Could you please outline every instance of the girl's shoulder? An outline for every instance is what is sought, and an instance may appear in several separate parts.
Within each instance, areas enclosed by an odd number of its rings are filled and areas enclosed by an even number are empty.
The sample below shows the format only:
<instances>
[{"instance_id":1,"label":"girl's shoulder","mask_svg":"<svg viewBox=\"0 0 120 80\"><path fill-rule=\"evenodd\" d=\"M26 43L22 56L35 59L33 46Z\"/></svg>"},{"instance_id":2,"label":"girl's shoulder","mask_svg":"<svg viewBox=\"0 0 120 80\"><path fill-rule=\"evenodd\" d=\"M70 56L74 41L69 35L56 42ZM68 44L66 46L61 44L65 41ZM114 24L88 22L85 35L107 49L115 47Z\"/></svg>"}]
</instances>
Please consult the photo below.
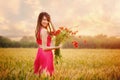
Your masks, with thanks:
<instances>
[{"instance_id":1,"label":"girl's shoulder","mask_svg":"<svg viewBox=\"0 0 120 80\"><path fill-rule=\"evenodd\" d=\"M48 34L47 29L43 28L41 28L40 33L44 35L47 35Z\"/></svg>"}]
</instances>

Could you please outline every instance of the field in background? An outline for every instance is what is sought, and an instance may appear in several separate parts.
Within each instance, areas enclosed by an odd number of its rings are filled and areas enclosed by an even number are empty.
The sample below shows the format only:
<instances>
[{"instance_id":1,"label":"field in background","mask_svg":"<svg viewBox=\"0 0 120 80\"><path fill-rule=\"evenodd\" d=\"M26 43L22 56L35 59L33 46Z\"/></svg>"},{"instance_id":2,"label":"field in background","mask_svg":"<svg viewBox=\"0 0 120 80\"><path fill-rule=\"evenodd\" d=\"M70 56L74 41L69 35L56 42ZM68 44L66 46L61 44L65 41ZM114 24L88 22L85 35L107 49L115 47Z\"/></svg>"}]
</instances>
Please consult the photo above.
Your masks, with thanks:
<instances>
[{"instance_id":1,"label":"field in background","mask_svg":"<svg viewBox=\"0 0 120 80\"><path fill-rule=\"evenodd\" d=\"M96 80L119 80L120 78L120 49L61 49L62 57L63 55L62 61L63 62L55 66L55 71L54 75L50 78L48 79L55 80L91 80L89 79ZM37 50L37 48L0 48L0 80L17 80L15 79L22 80L32 80L47 79L44 74L40 77L33 74L33 65Z\"/></svg>"}]
</instances>

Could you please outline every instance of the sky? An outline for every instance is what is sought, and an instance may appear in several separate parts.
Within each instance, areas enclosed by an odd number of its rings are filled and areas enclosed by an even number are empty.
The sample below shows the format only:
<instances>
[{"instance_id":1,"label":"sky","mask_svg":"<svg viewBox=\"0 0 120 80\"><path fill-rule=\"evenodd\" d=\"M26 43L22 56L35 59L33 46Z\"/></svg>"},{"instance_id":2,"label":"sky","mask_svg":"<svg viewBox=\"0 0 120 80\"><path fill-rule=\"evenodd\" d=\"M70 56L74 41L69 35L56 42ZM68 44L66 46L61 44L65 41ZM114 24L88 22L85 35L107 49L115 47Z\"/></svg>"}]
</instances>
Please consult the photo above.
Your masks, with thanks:
<instances>
[{"instance_id":1,"label":"sky","mask_svg":"<svg viewBox=\"0 0 120 80\"><path fill-rule=\"evenodd\" d=\"M8 37L12 39L17 40L21 38L23 36L34 36L34 34L37 22L37 18L40 12L47 12L50 14L52 22L55 28L57 28L61 26L70 27L71 27L75 30L77 30L80 32L77 34L82 35L94 36L100 34L104 34L110 36L120 36L120 0L8 0L0 0L0 35Z\"/></svg>"}]
</instances>

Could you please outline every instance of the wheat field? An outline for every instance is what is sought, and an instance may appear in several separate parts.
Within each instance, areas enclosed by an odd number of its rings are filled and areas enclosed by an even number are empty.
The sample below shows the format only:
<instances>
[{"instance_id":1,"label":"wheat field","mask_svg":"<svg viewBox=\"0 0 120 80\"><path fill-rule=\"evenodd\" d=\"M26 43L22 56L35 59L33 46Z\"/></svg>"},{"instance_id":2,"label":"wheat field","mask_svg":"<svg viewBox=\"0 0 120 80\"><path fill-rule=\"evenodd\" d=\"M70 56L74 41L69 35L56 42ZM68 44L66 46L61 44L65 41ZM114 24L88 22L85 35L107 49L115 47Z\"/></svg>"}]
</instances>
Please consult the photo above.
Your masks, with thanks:
<instances>
[{"instance_id":1,"label":"wheat field","mask_svg":"<svg viewBox=\"0 0 120 80\"><path fill-rule=\"evenodd\" d=\"M120 80L120 49L61 49L62 59L60 63L56 65L55 66L55 71L53 76L51 77L46 77L44 73L40 76L35 75L33 72L33 66L34 60L36 56L37 50L37 48L0 48L0 80Z\"/></svg>"}]
</instances>

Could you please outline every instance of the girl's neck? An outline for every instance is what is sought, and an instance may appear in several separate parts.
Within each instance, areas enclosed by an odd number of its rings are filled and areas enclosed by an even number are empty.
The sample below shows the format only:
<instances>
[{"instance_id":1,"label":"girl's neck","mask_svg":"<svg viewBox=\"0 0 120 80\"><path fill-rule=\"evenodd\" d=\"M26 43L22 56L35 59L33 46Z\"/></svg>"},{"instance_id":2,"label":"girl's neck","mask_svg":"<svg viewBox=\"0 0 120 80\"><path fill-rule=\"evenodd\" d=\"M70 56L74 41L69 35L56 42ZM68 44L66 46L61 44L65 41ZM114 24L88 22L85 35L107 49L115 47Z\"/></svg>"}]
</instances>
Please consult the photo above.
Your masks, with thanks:
<instances>
[{"instance_id":1,"label":"girl's neck","mask_svg":"<svg viewBox=\"0 0 120 80\"><path fill-rule=\"evenodd\" d=\"M42 25L41 29L46 29L49 35L49 33L47 27L43 27Z\"/></svg>"},{"instance_id":2,"label":"girl's neck","mask_svg":"<svg viewBox=\"0 0 120 80\"><path fill-rule=\"evenodd\" d=\"M47 27L44 27L42 26L43 29L47 29Z\"/></svg>"}]
</instances>

